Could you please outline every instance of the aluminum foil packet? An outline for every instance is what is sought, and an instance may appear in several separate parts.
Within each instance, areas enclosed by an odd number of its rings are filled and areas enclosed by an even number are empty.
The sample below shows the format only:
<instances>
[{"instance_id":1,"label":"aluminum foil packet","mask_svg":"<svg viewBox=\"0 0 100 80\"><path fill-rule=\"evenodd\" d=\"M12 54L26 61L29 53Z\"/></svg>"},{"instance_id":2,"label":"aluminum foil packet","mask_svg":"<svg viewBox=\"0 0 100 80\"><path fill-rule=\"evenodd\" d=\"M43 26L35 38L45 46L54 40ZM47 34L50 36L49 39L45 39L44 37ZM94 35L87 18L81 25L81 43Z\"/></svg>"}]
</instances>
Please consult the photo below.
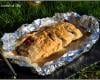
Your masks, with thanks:
<instances>
[{"instance_id":1,"label":"aluminum foil packet","mask_svg":"<svg viewBox=\"0 0 100 80\"><path fill-rule=\"evenodd\" d=\"M10 59L13 62L21 66L27 67L31 67L33 72L34 72L34 68L38 73L38 74L42 75L46 75L50 74L56 70L58 68L72 61L77 57L83 53L89 51L93 45L93 44L97 43L96 42L99 38L100 33L99 30L99 23L95 17L91 16L84 15L80 16L80 15L74 12L69 12L65 13L56 13L53 17L49 17L35 20L30 24L24 24L15 31L16 32L10 33L5 33L1 39L3 43L2 50L3 48L3 53L5 57ZM15 47L16 41L16 40L23 36L23 35L33 31L36 31L41 27L54 24L58 22L59 21L63 21L61 20L65 20L71 23L77 24L79 28L80 27L84 27L84 28L86 31L91 33L91 36L86 40L82 46L83 47L78 48L78 49L66 52L65 54L56 60L51 61L46 63L41 67L40 67L36 64L31 64L29 59L27 57L19 56L15 56L12 52L12 50L14 50L16 46Z\"/></svg>"}]
</instances>

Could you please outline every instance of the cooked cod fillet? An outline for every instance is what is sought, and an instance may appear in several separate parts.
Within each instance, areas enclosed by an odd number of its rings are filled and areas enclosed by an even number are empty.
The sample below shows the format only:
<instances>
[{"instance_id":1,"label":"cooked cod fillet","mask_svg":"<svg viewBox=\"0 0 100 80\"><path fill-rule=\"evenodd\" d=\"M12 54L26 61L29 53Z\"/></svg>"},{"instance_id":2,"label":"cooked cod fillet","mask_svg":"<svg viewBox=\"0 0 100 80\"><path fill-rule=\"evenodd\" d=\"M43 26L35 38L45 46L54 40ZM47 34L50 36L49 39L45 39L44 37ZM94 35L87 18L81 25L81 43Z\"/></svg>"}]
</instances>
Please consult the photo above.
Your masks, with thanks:
<instances>
[{"instance_id":1,"label":"cooked cod fillet","mask_svg":"<svg viewBox=\"0 0 100 80\"><path fill-rule=\"evenodd\" d=\"M37 32L34 32L30 33L23 37L18 41L17 42L16 46L17 45L15 52L16 50L16 54L20 55L21 56L26 56L30 58L31 62L32 63L36 63L38 64L42 62L46 62L44 60L48 58L53 54L57 54L56 53L64 50L71 42L80 38L83 36L82 32L76 27L72 24L67 22L60 22L51 26L48 26L40 28Z\"/></svg>"}]
</instances>

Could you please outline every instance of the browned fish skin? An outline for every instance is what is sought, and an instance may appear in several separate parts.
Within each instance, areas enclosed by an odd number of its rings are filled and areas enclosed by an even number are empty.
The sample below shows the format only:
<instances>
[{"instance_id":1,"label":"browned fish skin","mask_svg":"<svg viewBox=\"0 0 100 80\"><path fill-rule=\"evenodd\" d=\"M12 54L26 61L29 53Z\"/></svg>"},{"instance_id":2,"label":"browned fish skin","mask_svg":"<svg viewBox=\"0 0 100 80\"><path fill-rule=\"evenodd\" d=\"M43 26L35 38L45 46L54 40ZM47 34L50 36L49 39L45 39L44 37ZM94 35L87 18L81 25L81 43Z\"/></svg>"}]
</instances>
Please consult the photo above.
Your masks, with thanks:
<instances>
[{"instance_id":1,"label":"browned fish skin","mask_svg":"<svg viewBox=\"0 0 100 80\"><path fill-rule=\"evenodd\" d=\"M64 50L64 47L68 46L72 41L78 39L82 37L82 32L72 24L71 24L67 22L59 22L59 23L52 25L54 26L43 27L38 30L34 35L32 33L27 37L26 38L16 49L16 50L19 55L26 56L26 55L30 58L31 62L31 63L35 63L39 64L40 63L53 54L57 54L55 53L63 50Z\"/></svg>"}]
</instances>

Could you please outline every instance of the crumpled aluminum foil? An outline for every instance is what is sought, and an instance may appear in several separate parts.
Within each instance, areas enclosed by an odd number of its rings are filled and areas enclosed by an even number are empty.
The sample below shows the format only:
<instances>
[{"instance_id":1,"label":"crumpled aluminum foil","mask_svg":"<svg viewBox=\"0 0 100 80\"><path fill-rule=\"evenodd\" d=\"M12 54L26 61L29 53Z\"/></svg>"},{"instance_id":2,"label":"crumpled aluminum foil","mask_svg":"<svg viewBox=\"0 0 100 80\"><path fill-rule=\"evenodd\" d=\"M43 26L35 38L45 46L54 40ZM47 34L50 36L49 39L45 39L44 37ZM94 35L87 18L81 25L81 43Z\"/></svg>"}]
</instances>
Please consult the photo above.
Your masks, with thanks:
<instances>
[{"instance_id":1,"label":"crumpled aluminum foil","mask_svg":"<svg viewBox=\"0 0 100 80\"><path fill-rule=\"evenodd\" d=\"M35 20L30 24L24 24L14 32L12 33L5 33L1 39L3 43L3 47L2 45L4 55L6 58L10 58L12 62L13 62L21 66L30 67L31 67L33 72L34 72L34 67L36 71L41 75L46 75L50 74L56 70L56 68L61 67L61 66L66 64L67 63L72 61L77 57L83 53L89 51L90 49L96 42L99 38L99 33L100 35L99 28L99 24L96 18L92 16L83 15L81 16L78 14L74 12L69 12L65 13L56 13L53 17L49 17ZM76 24L80 27L84 27L84 28L86 31L91 33L91 35L87 41L82 45L83 46L75 50L66 52L64 55L56 60L48 62L44 65L41 67L40 67L36 64L31 64L29 59L26 57L18 56L14 56L12 52L11 51L15 49L15 46L16 40L25 34L30 32L33 31L37 31L40 27L48 25L51 25L56 23L62 20L67 20L68 22Z\"/></svg>"}]
</instances>

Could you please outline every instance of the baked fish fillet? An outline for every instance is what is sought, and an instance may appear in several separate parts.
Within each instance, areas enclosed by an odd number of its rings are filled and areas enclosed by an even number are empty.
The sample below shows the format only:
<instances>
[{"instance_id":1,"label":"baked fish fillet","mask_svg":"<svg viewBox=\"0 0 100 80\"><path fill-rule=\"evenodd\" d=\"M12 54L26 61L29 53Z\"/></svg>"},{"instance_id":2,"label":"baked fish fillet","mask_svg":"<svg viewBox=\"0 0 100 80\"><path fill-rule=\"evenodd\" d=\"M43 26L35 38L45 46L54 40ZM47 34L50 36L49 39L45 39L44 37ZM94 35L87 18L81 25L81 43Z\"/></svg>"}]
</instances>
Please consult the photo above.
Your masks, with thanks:
<instances>
[{"instance_id":1,"label":"baked fish fillet","mask_svg":"<svg viewBox=\"0 0 100 80\"><path fill-rule=\"evenodd\" d=\"M66 22L60 22L51 26L46 26L39 29L38 31L27 34L18 41L17 40L17 44L15 45L17 45L16 50L15 49L17 55L24 56L30 57L29 58L31 61L31 63L35 63L39 64L40 63L45 64L42 62L46 62L44 60L48 58L52 55L57 53L58 52L63 51L71 42L80 38L83 36L82 32L75 26L73 24Z\"/></svg>"}]
</instances>

